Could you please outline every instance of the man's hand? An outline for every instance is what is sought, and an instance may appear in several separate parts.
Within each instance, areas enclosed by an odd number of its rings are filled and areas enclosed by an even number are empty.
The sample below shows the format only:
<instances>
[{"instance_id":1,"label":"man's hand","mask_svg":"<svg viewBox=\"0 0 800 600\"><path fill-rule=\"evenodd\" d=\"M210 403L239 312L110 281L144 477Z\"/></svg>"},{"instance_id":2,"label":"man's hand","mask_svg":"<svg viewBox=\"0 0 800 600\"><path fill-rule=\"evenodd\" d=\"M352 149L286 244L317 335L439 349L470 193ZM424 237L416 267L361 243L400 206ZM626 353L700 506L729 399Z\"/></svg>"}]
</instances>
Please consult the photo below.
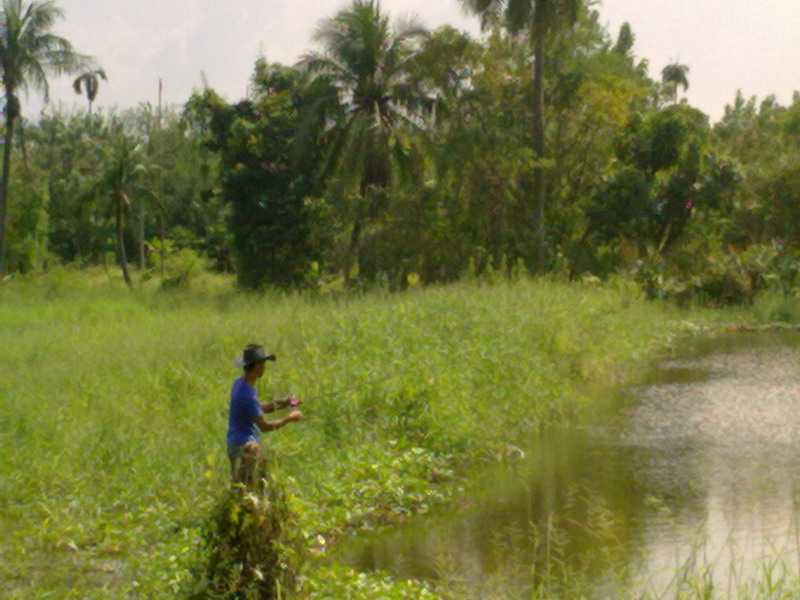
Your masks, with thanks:
<instances>
[{"instance_id":1,"label":"man's hand","mask_svg":"<svg viewBox=\"0 0 800 600\"><path fill-rule=\"evenodd\" d=\"M290 396L282 399L276 399L265 403L261 403L262 410L266 413L270 413L281 409L294 408L305 402L293 395Z\"/></svg>"},{"instance_id":2,"label":"man's hand","mask_svg":"<svg viewBox=\"0 0 800 600\"><path fill-rule=\"evenodd\" d=\"M269 421L266 420L263 414L258 416L255 421L261 431L273 431L281 428L289 423L301 420L303 414L299 411L293 411L281 419Z\"/></svg>"},{"instance_id":3,"label":"man's hand","mask_svg":"<svg viewBox=\"0 0 800 600\"><path fill-rule=\"evenodd\" d=\"M295 395L292 395L283 400L283 404L284 402L283 408L293 408L300 405L304 403L302 399L297 398Z\"/></svg>"}]
</instances>

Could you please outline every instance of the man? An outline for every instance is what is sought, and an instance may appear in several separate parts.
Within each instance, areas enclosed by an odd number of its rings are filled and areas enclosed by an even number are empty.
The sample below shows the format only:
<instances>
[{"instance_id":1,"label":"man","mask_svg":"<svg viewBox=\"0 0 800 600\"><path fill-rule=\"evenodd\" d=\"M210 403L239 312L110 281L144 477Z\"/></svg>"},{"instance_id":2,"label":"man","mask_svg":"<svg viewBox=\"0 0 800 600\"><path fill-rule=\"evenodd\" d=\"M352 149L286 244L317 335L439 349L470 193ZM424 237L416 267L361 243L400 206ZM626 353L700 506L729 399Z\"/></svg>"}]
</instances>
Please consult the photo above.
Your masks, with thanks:
<instances>
[{"instance_id":1,"label":"man","mask_svg":"<svg viewBox=\"0 0 800 600\"><path fill-rule=\"evenodd\" d=\"M275 355L267 355L263 347L253 344L245 347L241 356L237 358L236 365L243 367L243 375L234 382L231 392L227 438L228 455L231 463L232 477L235 483L253 484L257 465L261 457L260 438L260 431L270 431L278 429L293 421L299 421L302 417L302 413L296 409L283 418L270 421L266 420L265 413L298 405L303 402L293 396L264 403L258 401L255 386L258 380L264 375L266 361L276 361Z\"/></svg>"}]
</instances>

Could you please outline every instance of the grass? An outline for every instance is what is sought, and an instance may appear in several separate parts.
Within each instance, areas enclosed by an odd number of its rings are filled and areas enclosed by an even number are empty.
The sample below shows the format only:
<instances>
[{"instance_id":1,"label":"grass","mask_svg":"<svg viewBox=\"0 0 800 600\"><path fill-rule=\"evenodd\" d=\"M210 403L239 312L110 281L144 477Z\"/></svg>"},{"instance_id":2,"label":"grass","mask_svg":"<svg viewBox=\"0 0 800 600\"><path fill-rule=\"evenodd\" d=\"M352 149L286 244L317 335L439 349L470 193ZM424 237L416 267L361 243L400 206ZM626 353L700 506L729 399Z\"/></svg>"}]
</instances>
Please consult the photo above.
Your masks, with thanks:
<instances>
[{"instance_id":1,"label":"grass","mask_svg":"<svg viewBox=\"0 0 800 600\"><path fill-rule=\"evenodd\" d=\"M583 391L589 383L619 382L683 338L723 321L756 319L745 314L678 309L644 300L627 284L590 287L540 280L490 284L471 282L390 295L380 291L352 297L293 294L240 295L218 282L200 291L130 293L103 275L62 272L0 284L0 525L0 579L7 598L165 598L183 593L197 561L200 530L226 486L228 469L224 448L225 416L230 385L238 373L230 363L244 344L257 341L279 356L260 385L261 398L295 393L306 399L303 422L265 436L308 545L318 552L338 539L447 504L465 477L501 453L502 448L556 421L568 419L591 399ZM383 577L320 567L307 573L306 596L323 597L351 584L350 598L375 598L374 590L389 586L397 598L433 594L421 583L389 582Z\"/></svg>"}]
</instances>

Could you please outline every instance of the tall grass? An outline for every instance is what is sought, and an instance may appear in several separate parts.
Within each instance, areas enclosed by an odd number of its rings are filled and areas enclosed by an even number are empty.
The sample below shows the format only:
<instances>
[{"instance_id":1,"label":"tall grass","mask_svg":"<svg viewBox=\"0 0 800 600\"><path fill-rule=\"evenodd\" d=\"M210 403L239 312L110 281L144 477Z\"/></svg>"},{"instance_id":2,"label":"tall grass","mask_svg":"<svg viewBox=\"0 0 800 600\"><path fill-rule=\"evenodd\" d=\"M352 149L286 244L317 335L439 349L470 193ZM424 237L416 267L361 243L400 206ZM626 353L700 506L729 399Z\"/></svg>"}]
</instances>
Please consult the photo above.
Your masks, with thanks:
<instances>
[{"instance_id":1,"label":"tall grass","mask_svg":"<svg viewBox=\"0 0 800 600\"><path fill-rule=\"evenodd\" d=\"M224 444L229 387L238 373L230 363L245 343L260 342L279 356L259 386L262 398L294 392L306 400L304 421L265 436L276 458L274 468L290 482L289 501L309 542L317 551L343 535L428 510L432 504L446 502L465 473L495 456L505 445L570 415L589 399L581 391L587 383L621 380L650 357L706 324L732 316L695 312L690 316L662 304L646 302L631 287L588 287L532 280L486 285L476 282L390 295L379 292L353 297L280 294L249 296L227 291L130 294L114 282L61 271L50 276L0 284L0 524L0 580L9 598L88 597L97 598L162 598L183 590L197 554L200 526L225 487L228 473Z\"/></svg>"}]
</instances>

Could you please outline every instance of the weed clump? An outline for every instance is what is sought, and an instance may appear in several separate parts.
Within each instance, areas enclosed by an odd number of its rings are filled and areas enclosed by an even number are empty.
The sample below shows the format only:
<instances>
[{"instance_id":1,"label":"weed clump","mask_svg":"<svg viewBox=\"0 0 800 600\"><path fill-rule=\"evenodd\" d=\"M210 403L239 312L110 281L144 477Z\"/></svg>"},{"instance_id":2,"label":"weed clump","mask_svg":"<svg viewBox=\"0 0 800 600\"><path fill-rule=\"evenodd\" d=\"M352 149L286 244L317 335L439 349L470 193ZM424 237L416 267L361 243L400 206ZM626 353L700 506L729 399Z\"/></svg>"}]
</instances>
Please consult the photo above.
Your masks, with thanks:
<instances>
[{"instance_id":1,"label":"weed clump","mask_svg":"<svg viewBox=\"0 0 800 600\"><path fill-rule=\"evenodd\" d=\"M194 571L188 596L189 600L268 600L282 598L296 590L299 571L303 563L305 544L294 514L288 505L286 489L271 473L265 460L258 462L255 480L252 484L236 484L224 493L213 509L202 530L202 559Z\"/></svg>"}]
</instances>

